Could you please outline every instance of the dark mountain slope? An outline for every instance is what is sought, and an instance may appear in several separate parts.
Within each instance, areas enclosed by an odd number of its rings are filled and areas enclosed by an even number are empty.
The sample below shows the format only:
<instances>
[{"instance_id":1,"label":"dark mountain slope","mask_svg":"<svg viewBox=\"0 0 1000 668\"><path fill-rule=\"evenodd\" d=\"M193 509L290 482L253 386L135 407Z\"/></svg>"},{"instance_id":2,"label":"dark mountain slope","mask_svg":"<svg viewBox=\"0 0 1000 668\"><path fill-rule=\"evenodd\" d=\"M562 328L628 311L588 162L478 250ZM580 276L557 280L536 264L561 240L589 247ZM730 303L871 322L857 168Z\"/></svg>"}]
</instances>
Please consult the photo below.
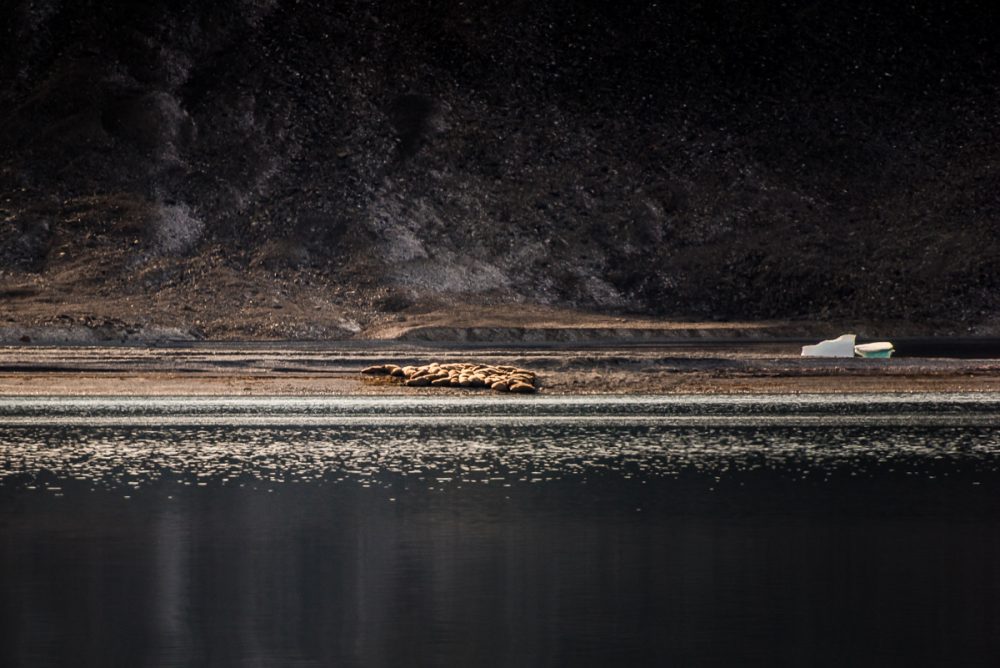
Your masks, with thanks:
<instances>
[{"instance_id":1,"label":"dark mountain slope","mask_svg":"<svg viewBox=\"0 0 1000 668\"><path fill-rule=\"evenodd\" d=\"M0 114L0 280L28 299L65 306L88 296L174 313L200 299L245 305L259 292L278 291L283 301L326 298L356 318L430 301L491 303L521 301L681 316L758 318L819 317L994 323L1000 306L1000 177L997 10L975 3L942 3L932 8L891 3L690 3L354 1L72 2L9 3L3 12Z\"/></svg>"}]
</instances>

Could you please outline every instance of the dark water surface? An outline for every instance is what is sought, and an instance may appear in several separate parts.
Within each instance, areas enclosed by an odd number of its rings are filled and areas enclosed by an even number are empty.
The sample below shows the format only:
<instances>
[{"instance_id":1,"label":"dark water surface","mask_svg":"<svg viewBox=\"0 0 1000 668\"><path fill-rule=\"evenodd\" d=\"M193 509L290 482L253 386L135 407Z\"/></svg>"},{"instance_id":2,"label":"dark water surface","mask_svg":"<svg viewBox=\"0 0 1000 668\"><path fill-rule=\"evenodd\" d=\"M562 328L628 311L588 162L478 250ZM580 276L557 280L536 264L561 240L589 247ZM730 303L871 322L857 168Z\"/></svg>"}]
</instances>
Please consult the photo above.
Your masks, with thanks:
<instances>
[{"instance_id":1,"label":"dark water surface","mask_svg":"<svg viewBox=\"0 0 1000 668\"><path fill-rule=\"evenodd\" d=\"M697 666L1000 666L1000 395L847 397L427 399L0 399L0 666L659 665Z\"/></svg>"}]
</instances>

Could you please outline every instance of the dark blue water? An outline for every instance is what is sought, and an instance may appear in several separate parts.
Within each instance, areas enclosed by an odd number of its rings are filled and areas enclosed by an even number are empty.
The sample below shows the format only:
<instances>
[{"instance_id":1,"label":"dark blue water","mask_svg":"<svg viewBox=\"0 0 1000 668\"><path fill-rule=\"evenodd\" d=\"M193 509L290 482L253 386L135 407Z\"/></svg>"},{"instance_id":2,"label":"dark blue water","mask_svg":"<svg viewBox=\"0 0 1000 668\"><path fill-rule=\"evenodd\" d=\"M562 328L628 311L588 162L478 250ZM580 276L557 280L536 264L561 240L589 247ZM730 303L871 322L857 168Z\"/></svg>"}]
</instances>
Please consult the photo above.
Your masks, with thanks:
<instances>
[{"instance_id":1,"label":"dark blue water","mask_svg":"<svg viewBox=\"0 0 1000 668\"><path fill-rule=\"evenodd\" d=\"M425 400L317 399L0 399L0 666L654 665L711 666L997 666L1000 654L1000 397L991 395L847 397Z\"/></svg>"}]
</instances>

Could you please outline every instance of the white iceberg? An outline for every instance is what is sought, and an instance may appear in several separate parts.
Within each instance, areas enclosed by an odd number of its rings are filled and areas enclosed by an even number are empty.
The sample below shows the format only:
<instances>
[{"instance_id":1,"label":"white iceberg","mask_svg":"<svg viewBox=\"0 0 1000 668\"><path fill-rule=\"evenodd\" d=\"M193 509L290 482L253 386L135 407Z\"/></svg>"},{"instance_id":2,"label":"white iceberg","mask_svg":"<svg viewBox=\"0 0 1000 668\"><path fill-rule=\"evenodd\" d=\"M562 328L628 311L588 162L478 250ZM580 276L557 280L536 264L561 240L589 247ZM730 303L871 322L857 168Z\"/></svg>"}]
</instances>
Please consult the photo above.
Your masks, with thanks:
<instances>
[{"instance_id":1,"label":"white iceberg","mask_svg":"<svg viewBox=\"0 0 1000 668\"><path fill-rule=\"evenodd\" d=\"M844 334L835 339L821 341L819 344L803 346L801 356L810 357L844 357L851 358L855 356L855 346L856 334Z\"/></svg>"},{"instance_id":2,"label":"white iceberg","mask_svg":"<svg viewBox=\"0 0 1000 668\"><path fill-rule=\"evenodd\" d=\"M893 344L889 342L883 341L857 345L853 349L858 356L868 358L890 358L894 350Z\"/></svg>"}]
</instances>

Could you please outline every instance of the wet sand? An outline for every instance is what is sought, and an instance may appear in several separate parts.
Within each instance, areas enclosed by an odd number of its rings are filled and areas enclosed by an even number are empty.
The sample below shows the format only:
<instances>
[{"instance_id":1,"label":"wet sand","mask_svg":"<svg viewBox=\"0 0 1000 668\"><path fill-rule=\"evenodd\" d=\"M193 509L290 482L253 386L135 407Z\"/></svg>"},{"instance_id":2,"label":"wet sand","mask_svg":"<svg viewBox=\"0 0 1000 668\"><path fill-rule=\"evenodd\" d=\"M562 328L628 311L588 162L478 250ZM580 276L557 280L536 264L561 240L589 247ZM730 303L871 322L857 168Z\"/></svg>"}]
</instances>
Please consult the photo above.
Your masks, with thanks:
<instances>
[{"instance_id":1,"label":"wet sand","mask_svg":"<svg viewBox=\"0 0 1000 668\"><path fill-rule=\"evenodd\" d=\"M517 365L537 372L541 394L731 394L880 392L887 393L940 392L1000 392L1000 359L898 358L887 360L801 358L796 345L778 342L702 343L650 345L564 346L466 346L354 341L315 343L206 343L151 347L129 346L12 346L0 348L0 395L176 395L479 395L487 390L406 387L383 378L364 378L359 371L374 363L423 364L433 361L462 361Z\"/></svg>"}]
</instances>

